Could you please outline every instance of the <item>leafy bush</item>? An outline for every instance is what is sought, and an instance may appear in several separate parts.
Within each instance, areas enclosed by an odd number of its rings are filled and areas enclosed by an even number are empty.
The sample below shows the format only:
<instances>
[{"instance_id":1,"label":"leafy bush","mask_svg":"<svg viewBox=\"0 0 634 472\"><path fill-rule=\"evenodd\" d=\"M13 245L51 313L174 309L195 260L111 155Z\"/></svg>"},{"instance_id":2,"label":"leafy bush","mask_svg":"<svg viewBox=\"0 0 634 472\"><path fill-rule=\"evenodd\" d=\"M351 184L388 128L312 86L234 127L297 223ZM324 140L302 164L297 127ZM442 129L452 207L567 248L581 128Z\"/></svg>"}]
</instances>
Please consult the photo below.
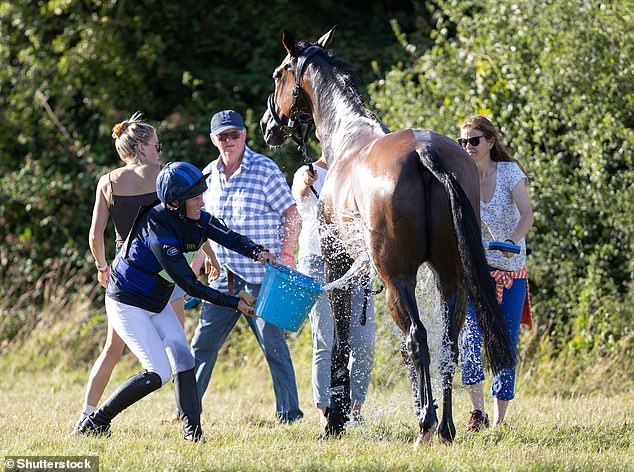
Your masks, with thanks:
<instances>
[{"instance_id":1,"label":"leafy bush","mask_svg":"<svg viewBox=\"0 0 634 472\"><path fill-rule=\"evenodd\" d=\"M194 1L77 2L51 1L0 3L0 263L0 343L6 343L38 325L39 310L54 300L60 317L74 295L100 300L94 288L94 269L86 243L97 176L118 163L110 137L110 126L138 109L156 123L165 146L164 158L203 165L213 156L208 137L208 117L216 109L230 107L243 111L250 131L249 144L255 150L268 152L256 128L271 87L270 74L283 55L279 40L283 27L303 38L314 39L338 22L337 45L341 56L353 62L364 84L376 79L369 89L371 104L390 128L425 127L456 137L461 119L475 112L488 115L500 127L504 142L530 173L536 224L528 238L531 294L539 329L522 338L525 356L545 365L590 353L632 360L634 280L634 225L634 131L634 35L631 2L499 0L436 0L433 15L423 11L422 2L401 1L367 5L363 16L353 7L331 2L309 2L290 15L288 2L245 1L239 10L223 1L209 5ZM272 153L288 177L299 166L298 155L291 145ZM393 28L401 44L393 43L385 20L394 17ZM396 64L378 81L386 64ZM395 357L391 343L384 356ZM631 372L632 363L622 365Z\"/></svg>"}]
</instances>

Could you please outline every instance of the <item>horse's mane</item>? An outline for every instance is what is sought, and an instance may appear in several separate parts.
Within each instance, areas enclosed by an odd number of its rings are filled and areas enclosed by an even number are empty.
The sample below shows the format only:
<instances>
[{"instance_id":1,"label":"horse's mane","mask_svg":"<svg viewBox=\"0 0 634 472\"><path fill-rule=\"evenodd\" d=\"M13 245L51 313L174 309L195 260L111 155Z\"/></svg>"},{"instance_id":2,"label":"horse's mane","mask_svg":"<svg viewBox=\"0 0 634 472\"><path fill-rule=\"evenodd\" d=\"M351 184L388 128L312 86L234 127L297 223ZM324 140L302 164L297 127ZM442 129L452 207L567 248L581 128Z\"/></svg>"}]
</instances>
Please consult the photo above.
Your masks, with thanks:
<instances>
[{"instance_id":1,"label":"horse's mane","mask_svg":"<svg viewBox=\"0 0 634 472\"><path fill-rule=\"evenodd\" d=\"M359 113L365 117L378 123L387 130L385 126L377 116L367 108L360 92L359 91L360 81L351 64L347 61L337 56L337 52L333 49L328 49L324 51L324 56L331 67L334 76L340 89L344 91L344 99L350 102ZM301 41L297 45L304 48L315 45L307 41ZM332 84L325 83L324 87L332 87Z\"/></svg>"}]
</instances>

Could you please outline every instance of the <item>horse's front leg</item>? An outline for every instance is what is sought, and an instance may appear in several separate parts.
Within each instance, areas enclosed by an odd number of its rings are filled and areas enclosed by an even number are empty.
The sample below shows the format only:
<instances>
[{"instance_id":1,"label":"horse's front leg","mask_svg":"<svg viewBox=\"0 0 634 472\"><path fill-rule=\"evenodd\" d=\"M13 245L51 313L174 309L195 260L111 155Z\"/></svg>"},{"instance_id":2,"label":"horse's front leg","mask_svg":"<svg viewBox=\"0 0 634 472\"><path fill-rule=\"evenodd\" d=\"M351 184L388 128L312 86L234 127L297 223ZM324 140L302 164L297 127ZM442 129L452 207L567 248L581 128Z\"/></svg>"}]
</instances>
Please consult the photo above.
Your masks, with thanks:
<instances>
[{"instance_id":1,"label":"horse's front leg","mask_svg":"<svg viewBox=\"0 0 634 472\"><path fill-rule=\"evenodd\" d=\"M328 294L335 324L333 349L331 360L331 401L328 416L328 422L322 437L326 437L340 435L344 431L346 422L348 421L351 404L350 389L350 375L348 367L350 355L349 337L351 313L351 288L333 288ZM326 280L330 282L341 278L347 271L351 265L351 259L344 264L338 259L336 264L326 262Z\"/></svg>"}]
</instances>

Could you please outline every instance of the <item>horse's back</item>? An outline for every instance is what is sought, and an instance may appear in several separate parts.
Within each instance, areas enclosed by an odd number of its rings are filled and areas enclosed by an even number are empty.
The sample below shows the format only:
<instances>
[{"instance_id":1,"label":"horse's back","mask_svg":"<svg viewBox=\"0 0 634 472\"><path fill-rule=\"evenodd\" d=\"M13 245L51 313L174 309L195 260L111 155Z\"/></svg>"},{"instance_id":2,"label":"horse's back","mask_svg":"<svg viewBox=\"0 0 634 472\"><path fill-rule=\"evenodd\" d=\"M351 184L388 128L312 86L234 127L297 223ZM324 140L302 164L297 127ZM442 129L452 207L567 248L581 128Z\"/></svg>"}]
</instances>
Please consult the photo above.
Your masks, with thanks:
<instances>
[{"instance_id":1,"label":"horse's back","mask_svg":"<svg viewBox=\"0 0 634 472\"><path fill-rule=\"evenodd\" d=\"M355 181L360 182L371 180L371 185L363 185L356 191L356 198L362 201L368 195L383 196L387 199L393 198L409 200L424 190L422 182L426 170L421 161L421 153L426 154L442 168L453 173L476 210L479 206L479 180L475 163L455 141L443 135L427 130L412 129L399 131L387 134L375 140L367 149L367 154L358 160L354 173Z\"/></svg>"},{"instance_id":2,"label":"horse's back","mask_svg":"<svg viewBox=\"0 0 634 472\"><path fill-rule=\"evenodd\" d=\"M469 197L479 197L479 182L475 163L457 143L449 137L429 130L419 129L408 129L387 134L381 138L377 139L368 153L368 163L373 162L378 172L385 171L388 167L393 167L408 170L414 165L418 166L420 162L419 152L430 154L443 168L453 173Z\"/></svg>"}]
</instances>

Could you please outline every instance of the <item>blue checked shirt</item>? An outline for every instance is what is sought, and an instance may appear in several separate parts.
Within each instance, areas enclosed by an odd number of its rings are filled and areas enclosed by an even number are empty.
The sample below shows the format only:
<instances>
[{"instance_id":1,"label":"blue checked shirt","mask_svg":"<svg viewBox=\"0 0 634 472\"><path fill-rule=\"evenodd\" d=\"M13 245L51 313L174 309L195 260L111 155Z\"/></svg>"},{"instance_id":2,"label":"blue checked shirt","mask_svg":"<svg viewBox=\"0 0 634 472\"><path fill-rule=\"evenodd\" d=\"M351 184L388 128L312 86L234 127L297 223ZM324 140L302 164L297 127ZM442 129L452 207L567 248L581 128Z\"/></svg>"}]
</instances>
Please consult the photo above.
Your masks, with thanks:
<instances>
[{"instance_id":1,"label":"blue checked shirt","mask_svg":"<svg viewBox=\"0 0 634 472\"><path fill-rule=\"evenodd\" d=\"M224 166L220 158L210 163L202 172L210 174L207 180L208 188L203 195L206 210L214 216L224 221L231 230L248 237L256 243L266 246L272 254L279 256L283 235L284 212L295 203L289 187L279 167L270 158L254 152L245 146L242 163L228 181L224 172ZM261 284L264 278L265 270L263 265L210 241L221 266L230 270L248 283Z\"/></svg>"}]
</instances>

